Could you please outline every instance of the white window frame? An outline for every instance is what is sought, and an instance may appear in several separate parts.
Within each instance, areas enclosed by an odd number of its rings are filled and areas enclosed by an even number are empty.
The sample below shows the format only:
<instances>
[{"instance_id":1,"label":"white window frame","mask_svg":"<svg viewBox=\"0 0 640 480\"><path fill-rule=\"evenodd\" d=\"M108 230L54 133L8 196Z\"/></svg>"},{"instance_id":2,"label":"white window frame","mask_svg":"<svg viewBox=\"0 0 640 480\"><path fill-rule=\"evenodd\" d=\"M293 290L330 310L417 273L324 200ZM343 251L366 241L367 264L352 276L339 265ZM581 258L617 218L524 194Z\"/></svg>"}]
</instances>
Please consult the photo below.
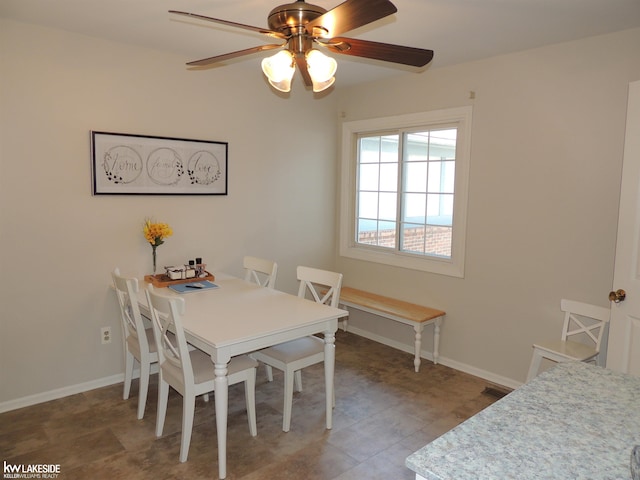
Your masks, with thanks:
<instances>
[{"instance_id":1,"label":"white window frame","mask_svg":"<svg viewBox=\"0 0 640 480\"><path fill-rule=\"evenodd\" d=\"M339 232L339 251L341 256L361 260L463 278L466 234L466 223L471 142L472 106L466 106L419 113L344 122L342 126L340 225ZM451 258L441 258L433 256L410 253L356 243L356 223L357 155L358 135L383 131L387 132L399 129L419 127L436 128L442 124L449 126L453 124L458 128L457 137L453 220Z\"/></svg>"}]
</instances>

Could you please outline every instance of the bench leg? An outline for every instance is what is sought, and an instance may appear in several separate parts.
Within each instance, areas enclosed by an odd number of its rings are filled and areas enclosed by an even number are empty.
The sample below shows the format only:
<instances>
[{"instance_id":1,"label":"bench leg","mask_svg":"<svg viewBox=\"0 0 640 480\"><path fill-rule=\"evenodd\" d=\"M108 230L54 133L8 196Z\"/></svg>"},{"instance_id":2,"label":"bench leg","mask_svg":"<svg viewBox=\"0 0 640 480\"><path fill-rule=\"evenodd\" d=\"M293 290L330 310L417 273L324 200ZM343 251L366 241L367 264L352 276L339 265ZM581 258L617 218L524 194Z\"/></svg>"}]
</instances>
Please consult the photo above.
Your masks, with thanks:
<instances>
[{"instance_id":1,"label":"bench leg","mask_svg":"<svg viewBox=\"0 0 640 480\"><path fill-rule=\"evenodd\" d=\"M419 372L419 368L421 363L421 358L420 354L421 346L421 340L422 336L423 324L414 324L415 336L415 355L414 362L415 372Z\"/></svg>"},{"instance_id":2,"label":"bench leg","mask_svg":"<svg viewBox=\"0 0 640 480\"><path fill-rule=\"evenodd\" d=\"M433 358L434 364L438 364L439 354L440 331L442 323L442 318L438 317L435 321L434 326L434 343Z\"/></svg>"},{"instance_id":3,"label":"bench leg","mask_svg":"<svg viewBox=\"0 0 640 480\"><path fill-rule=\"evenodd\" d=\"M343 316L340 320L339 318L339 322L342 321L343 325L343 331L346 332L347 332L348 326L348 320L349 316L348 315L344 317ZM350 309L344 305L343 304L339 304L342 308L350 312Z\"/></svg>"}]
</instances>

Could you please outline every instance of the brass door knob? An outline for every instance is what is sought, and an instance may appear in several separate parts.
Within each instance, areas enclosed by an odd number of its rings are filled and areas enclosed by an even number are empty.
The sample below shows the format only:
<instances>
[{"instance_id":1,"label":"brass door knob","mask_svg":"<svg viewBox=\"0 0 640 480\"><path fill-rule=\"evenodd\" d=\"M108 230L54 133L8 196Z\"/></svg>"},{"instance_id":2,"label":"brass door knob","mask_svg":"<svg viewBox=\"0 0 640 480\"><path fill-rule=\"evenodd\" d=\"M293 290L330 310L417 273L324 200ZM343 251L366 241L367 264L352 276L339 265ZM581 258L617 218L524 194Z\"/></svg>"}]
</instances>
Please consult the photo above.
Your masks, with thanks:
<instances>
[{"instance_id":1,"label":"brass door knob","mask_svg":"<svg viewBox=\"0 0 640 480\"><path fill-rule=\"evenodd\" d=\"M625 300L626 296L626 292L621 289L616 290L618 291L611 291L609 294L609 300L615 303L619 303Z\"/></svg>"}]
</instances>

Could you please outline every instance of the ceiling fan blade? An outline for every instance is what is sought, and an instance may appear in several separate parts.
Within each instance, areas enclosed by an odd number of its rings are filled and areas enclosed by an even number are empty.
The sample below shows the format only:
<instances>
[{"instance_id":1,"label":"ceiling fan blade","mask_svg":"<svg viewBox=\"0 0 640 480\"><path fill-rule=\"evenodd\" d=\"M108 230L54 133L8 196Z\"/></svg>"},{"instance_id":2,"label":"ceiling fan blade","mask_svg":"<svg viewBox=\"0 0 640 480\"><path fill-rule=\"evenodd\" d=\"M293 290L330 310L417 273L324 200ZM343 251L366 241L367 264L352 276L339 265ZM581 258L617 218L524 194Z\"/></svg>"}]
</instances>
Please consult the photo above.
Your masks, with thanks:
<instances>
[{"instance_id":1,"label":"ceiling fan blade","mask_svg":"<svg viewBox=\"0 0 640 480\"><path fill-rule=\"evenodd\" d=\"M388 0L346 0L346 1L306 24L307 31L314 36L329 38L355 29L380 19L397 12L397 8Z\"/></svg>"},{"instance_id":2,"label":"ceiling fan blade","mask_svg":"<svg viewBox=\"0 0 640 480\"><path fill-rule=\"evenodd\" d=\"M433 58L434 52L431 50L396 45L370 41L343 37L337 37L326 41L319 41L320 44L326 47L332 52L384 61L417 67L421 67L427 65Z\"/></svg>"},{"instance_id":3,"label":"ceiling fan blade","mask_svg":"<svg viewBox=\"0 0 640 480\"><path fill-rule=\"evenodd\" d=\"M270 36L275 38L286 39L287 37L281 33L264 28L258 27L215 18L192 13L172 10L169 10L169 13L175 14L197 19L221 24L244 29Z\"/></svg>"},{"instance_id":4,"label":"ceiling fan blade","mask_svg":"<svg viewBox=\"0 0 640 480\"><path fill-rule=\"evenodd\" d=\"M200 60L189 62L186 64L189 66L208 66L222 61L227 60L245 55L263 51L282 47L282 45L272 44L264 45L225 54L207 58Z\"/></svg>"},{"instance_id":5,"label":"ceiling fan blade","mask_svg":"<svg viewBox=\"0 0 640 480\"><path fill-rule=\"evenodd\" d=\"M303 53L295 56L295 61L299 71L303 77L304 83L307 87L313 86L313 83L309 73L306 58Z\"/></svg>"}]
</instances>

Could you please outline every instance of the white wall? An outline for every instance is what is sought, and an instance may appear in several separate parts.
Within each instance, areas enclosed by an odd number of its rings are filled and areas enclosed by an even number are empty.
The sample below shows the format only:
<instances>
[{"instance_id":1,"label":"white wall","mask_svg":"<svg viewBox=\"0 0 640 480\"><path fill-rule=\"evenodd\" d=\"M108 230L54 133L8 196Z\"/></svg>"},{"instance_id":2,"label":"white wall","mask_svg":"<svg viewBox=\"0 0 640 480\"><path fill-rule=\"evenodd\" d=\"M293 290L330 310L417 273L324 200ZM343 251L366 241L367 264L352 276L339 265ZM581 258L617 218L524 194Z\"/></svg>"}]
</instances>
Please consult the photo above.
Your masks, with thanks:
<instances>
[{"instance_id":1,"label":"white wall","mask_svg":"<svg viewBox=\"0 0 640 480\"><path fill-rule=\"evenodd\" d=\"M171 225L175 233L158 250L158 265L177 264L200 255L211 268L241 274L241 256L250 254L277 259L280 265L278 289L296 292L295 266L302 263L328 268L334 261L336 151L335 96L317 99L298 84L287 100L273 93L263 80L258 59L251 75L239 74L234 65L205 71L187 71L184 58L4 20L0 24L0 272L0 407L11 408L25 402L41 400L40 394L56 395L108 381L123 371L116 301L108 287L113 267L141 276L151 271L151 249L142 236L142 223L147 215ZM229 196L91 196L90 130L229 141ZM117 341L107 346L100 345L101 326L111 326Z\"/></svg>"},{"instance_id":2,"label":"white wall","mask_svg":"<svg viewBox=\"0 0 640 480\"><path fill-rule=\"evenodd\" d=\"M525 380L533 341L558 336L561 328L560 298L565 297L605 306L612 281L628 83L640 78L640 29L546 47L371 84L339 92L345 121L473 104L473 120L465 279L459 279L339 258L336 267L345 274L345 284L443 309L447 312L441 339L442 362L513 387ZM363 329L413 348L413 330L355 314L349 323L357 329ZM431 327L423 335L426 356L432 350ZM475 92L475 100L470 99L470 91Z\"/></svg>"}]
</instances>

